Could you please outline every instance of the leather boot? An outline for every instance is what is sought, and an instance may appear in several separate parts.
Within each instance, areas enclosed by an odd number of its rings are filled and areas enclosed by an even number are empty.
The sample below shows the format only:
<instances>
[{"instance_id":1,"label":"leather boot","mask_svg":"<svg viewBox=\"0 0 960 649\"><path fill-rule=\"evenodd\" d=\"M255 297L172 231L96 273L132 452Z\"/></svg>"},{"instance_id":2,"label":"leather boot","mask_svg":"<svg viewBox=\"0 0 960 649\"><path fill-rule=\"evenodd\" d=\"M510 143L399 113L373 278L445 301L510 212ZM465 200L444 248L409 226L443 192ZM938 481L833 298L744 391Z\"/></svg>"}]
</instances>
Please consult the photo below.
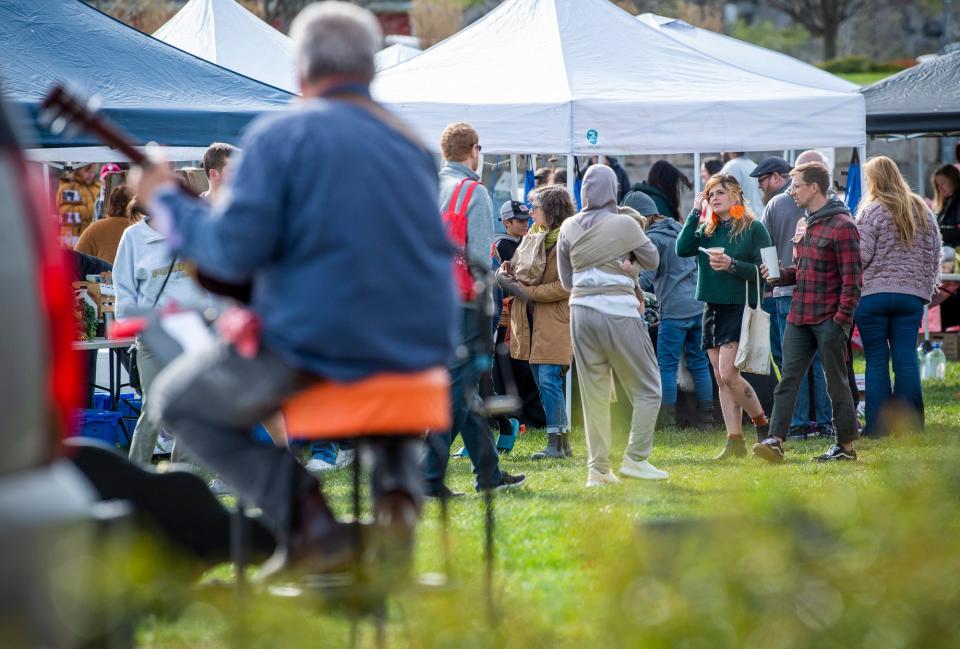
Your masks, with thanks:
<instances>
[{"instance_id":1,"label":"leather boot","mask_svg":"<svg viewBox=\"0 0 960 649\"><path fill-rule=\"evenodd\" d=\"M701 430L710 430L714 428L714 422L713 409L714 405L712 401L698 401L697 406L697 420L696 429Z\"/></svg>"},{"instance_id":2,"label":"leather boot","mask_svg":"<svg viewBox=\"0 0 960 649\"><path fill-rule=\"evenodd\" d=\"M741 436L736 437L727 437L725 446L722 452L713 458L716 461L723 461L735 457L741 458L747 456L747 451L744 438Z\"/></svg>"},{"instance_id":3,"label":"leather boot","mask_svg":"<svg viewBox=\"0 0 960 649\"><path fill-rule=\"evenodd\" d=\"M538 452L531 455L531 459L535 460L552 459L563 459L566 457L563 446L563 435L559 433L549 433L547 444L543 451Z\"/></svg>"},{"instance_id":4,"label":"leather boot","mask_svg":"<svg viewBox=\"0 0 960 649\"><path fill-rule=\"evenodd\" d=\"M663 428L673 428L677 427L677 420L676 416L677 412L677 408L676 404L665 404L660 407L658 418L658 427Z\"/></svg>"}]
</instances>

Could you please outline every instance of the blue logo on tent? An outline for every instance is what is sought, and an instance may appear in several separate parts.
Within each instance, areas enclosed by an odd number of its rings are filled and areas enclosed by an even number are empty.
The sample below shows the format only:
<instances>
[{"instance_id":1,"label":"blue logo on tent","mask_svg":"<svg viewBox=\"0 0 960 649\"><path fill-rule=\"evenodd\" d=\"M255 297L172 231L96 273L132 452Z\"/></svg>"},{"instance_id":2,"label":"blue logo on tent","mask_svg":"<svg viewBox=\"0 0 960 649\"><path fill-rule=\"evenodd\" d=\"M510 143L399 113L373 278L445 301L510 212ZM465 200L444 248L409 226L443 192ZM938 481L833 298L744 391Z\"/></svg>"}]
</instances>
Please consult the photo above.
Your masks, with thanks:
<instances>
[{"instance_id":1,"label":"blue logo on tent","mask_svg":"<svg viewBox=\"0 0 960 649\"><path fill-rule=\"evenodd\" d=\"M586 138L588 142L592 145L596 145L598 141L598 131L595 129L589 129L586 133Z\"/></svg>"}]
</instances>

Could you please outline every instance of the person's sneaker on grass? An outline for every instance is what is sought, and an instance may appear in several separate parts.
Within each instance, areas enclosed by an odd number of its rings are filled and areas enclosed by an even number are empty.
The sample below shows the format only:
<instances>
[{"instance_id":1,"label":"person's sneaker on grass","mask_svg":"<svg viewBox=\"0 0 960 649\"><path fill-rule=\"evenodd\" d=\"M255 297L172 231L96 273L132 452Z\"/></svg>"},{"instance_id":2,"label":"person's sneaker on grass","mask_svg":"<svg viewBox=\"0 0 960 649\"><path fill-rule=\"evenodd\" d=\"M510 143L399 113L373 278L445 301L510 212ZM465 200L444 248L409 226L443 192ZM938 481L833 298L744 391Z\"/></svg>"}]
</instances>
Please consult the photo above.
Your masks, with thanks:
<instances>
[{"instance_id":1,"label":"person's sneaker on grass","mask_svg":"<svg viewBox=\"0 0 960 649\"><path fill-rule=\"evenodd\" d=\"M469 453L465 446L463 446L454 453L453 452L452 457L461 458L469 458Z\"/></svg>"},{"instance_id":2,"label":"person's sneaker on grass","mask_svg":"<svg viewBox=\"0 0 960 649\"><path fill-rule=\"evenodd\" d=\"M465 496L465 493L461 492L455 492L445 485L441 485L440 487L427 487L424 493L424 497L432 499L439 499L444 498L448 499L457 498Z\"/></svg>"},{"instance_id":3,"label":"person's sneaker on grass","mask_svg":"<svg viewBox=\"0 0 960 649\"><path fill-rule=\"evenodd\" d=\"M620 474L624 477L637 479L654 480L664 480L670 477L668 473L651 465L647 459L638 461L624 455L620 469Z\"/></svg>"},{"instance_id":4,"label":"person's sneaker on grass","mask_svg":"<svg viewBox=\"0 0 960 649\"><path fill-rule=\"evenodd\" d=\"M747 451L744 438L741 436L727 436L725 446L721 453L713 458L714 461L724 461L734 457L739 458L746 457Z\"/></svg>"},{"instance_id":5,"label":"person's sneaker on grass","mask_svg":"<svg viewBox=\"0 0 960 649\"><path fill-rule=\"evenodd\" d=\"M334 470L338 468L336 463L332 463L323 458L317 457L313 457L304 465L307 471L311 473L319 473Z\"/></svg>"},{"instance_id":6,"label":"person's sneaker on grass","mask_svg":"<svg viewBox=\"0 0 960 649\"><path fill-rule=\"evenodd\" d=\"M352 448L346 449L341 448L337 455L336 464L336 468L340 468L352 465L356 460L356 450Z\"/></svg>"},{"instance_id":7,"label":"person's sneaker on grass","mask_svg":"<svg viewBox=\"0 0 960 649\"><path fill-rule=\"evenodd\" d=\"M621 480L616 475L613 471L603 472L593 469L589 469L586 484L585 486L589 488L611 485L621 484Z\"/></svg>"},{"instance_id":8,"label":"person's sneaker on grass","mask_svg":"<svg viewBox=\"0 0 960 649\"><path fill-rule=\"evenodd\" d=\"M841 446L837 444L833 444L826 452L813 458L816 462L845 461L857 461L858 457L856 452L854 449L846 450Z\"/></svg>"},{"instance_id":9,"label":"person's sneaker on grass","mask_svg":"<svg viewBox=\"0 0 960 649\"><path fill-rule=\"evenodd\" d=\"M525 475L521 474L513 475L501 470L501 478L500 483L493 487L494 490L503 490L519 486L525 482ZM482 489L478 489L478 491L483 491Z\"/></svg>"},{"instance_id":10,"label":"person's sneaker on grass","mask_svg":"<svg viewBox=\"0 0 960 649\"><path fill-rule=\"evenodd\" d=\"M761 458L770 463L778 464L784 462L784 451L782 443L780 439L776 437L769 437L761 442L754 445L752 450L755 457Z\"/></svg>"},{"instance_id":11,"label":"person's sneaker on grass","mask_svg":"<svg viewBox=\"0 0 960 649\"><path fill-rule=\"evenodd\" d=\"M815 431L815 435L820 438L836 439L836 432L834 428L831 424L817 424Z\"/></svg>"},{"instance_id":12,"label":"person's sneaker on grass","mask_svg":"<svg viewBox=\"0 0 960 649\"><path fill-rule=\"evenodd\" d=\"M787 440L806 440L809 434L809 426L791 426L788 431Z\"/></svg>"}]
</instances>

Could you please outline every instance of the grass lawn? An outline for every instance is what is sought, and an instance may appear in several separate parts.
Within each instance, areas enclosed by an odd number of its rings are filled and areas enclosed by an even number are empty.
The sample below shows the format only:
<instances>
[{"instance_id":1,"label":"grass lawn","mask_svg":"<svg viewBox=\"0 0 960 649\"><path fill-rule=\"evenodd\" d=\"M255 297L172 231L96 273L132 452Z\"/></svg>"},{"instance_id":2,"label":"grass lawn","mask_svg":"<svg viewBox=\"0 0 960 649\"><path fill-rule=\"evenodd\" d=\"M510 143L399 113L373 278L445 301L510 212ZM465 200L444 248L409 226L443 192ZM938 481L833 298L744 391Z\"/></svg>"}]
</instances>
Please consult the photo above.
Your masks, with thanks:
<instances>
[{"instance_id":1,"label":"grass lawn","mask_svg":"<svg viewBox=\"0 0 960 649\"><path fill-rule=\"evenodd\" d=\"M864 73L841 73L837 75L852 83L862 86L866 86L892 75L892 72L868 72Z\"/></svg>"},{"instance_id":2,"label":"grass lawn","mask_svg":"<svg viewBox=\"0 0 960 649\"><path fill-rule=\"evenodd\" d=\"M574 428L574 461L536 463L526 458L543 445L543 434L529 433L502 463L507 471L527 473L527 486L496 497L496 591L498 625L486 623L482 582L483 502L472 493L469 461L451 459L450 486L472 494L451 504L451 542L457 588L444 595L402 594L390 611L389 647L791 647L957 647L960 600L960 364L951 363L946 383L926 385L927 433L921 436L906 431L901 438L859 443L860 463L817 465L809 458L826 447L822 441L789 443L784 466L767 466L751 458L720 465L707 460L721 448L723 432L657 431L652 462L670 472L670 480L659 483L630 482L598 490L587 490L582 428ZM174 614L146 616L138 627L139 646L158 648L240 647L232 620L243 618L255 647L349 647L347 622L299 601L256 595L243 616L234 616L231 603L198 597ZM436 504L427 507L418 547L418 570L441 569ZM348 509L349 471L339 471L328 478L327 487L339 511ZM611 458L617 463L626 439L621 429ZM369 631L360 646L374 646Z\"/></svg>"}]
</instances>

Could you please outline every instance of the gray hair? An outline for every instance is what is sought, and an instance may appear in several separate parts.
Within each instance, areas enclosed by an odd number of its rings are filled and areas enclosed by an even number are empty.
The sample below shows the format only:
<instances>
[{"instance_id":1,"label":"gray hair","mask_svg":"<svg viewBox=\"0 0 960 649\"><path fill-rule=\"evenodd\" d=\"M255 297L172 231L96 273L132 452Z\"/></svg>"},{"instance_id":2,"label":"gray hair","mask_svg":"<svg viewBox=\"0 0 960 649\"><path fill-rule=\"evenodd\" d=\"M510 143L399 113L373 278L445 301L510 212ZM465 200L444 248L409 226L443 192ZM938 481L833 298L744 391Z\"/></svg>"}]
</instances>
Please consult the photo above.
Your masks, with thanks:
<instances>
[{"instance_id":1,"label":"gray hair","mask_svg":"<svg viewBox=\"0 0 960 649\"><path fill-rule=\"evenodd\" d=\"M382 46L383 36L378 20L370 11L347 2L330 0L322 2L314 2L303 9L291 24L290 35L294 43L299 74L305 81L312 81L335 75L361 76L372 79L375 73L374 55Z\"/></svg>"}]
</instances>

